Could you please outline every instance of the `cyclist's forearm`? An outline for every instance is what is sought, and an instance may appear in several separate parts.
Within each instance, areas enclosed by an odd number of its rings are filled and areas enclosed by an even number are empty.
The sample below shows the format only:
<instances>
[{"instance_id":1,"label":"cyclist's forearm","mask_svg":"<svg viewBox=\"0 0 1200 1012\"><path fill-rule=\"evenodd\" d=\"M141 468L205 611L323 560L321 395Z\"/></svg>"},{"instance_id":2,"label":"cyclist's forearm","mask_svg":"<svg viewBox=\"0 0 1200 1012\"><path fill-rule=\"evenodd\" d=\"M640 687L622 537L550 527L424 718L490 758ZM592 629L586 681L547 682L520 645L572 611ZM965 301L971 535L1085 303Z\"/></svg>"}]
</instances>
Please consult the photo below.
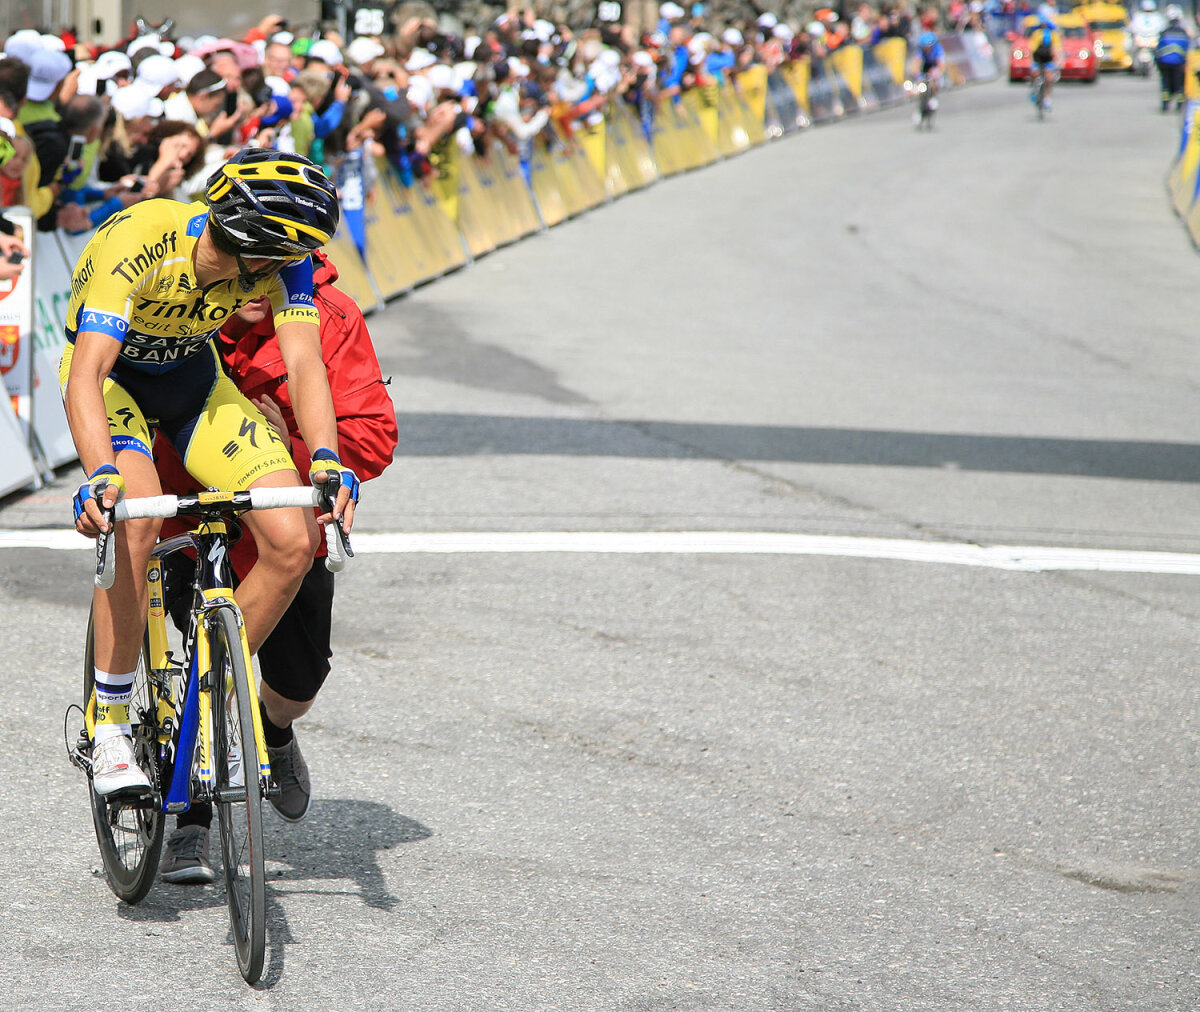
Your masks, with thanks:
<instances>
[{"instance_id":1,"label":"cyclist's forearm","mask_svg":"<svg viewBox=\"0 0 1200 1012\"><path fill-rule=\"evenodd\" d=\"M289 387L294 413L301 436L308 447L322 447L338 452L336 417L323 365L317 360L318 369L304 368L297 370L289 369Z\"/></svg>"},{"instance_id":2,"label":"cyclist's forearm","mask_svg":"<svg viewBox=\"0 0 1200 1012\"><path fill-rule=\"evenodd\" d=\"M295 418L301 435L308 446L326 448L338 452L336 420L326 369L322 358L319 331L315 325L305 323L281 325L277 330L278 343L288 372L288 386Z\"/></svg>"}]
</instances>

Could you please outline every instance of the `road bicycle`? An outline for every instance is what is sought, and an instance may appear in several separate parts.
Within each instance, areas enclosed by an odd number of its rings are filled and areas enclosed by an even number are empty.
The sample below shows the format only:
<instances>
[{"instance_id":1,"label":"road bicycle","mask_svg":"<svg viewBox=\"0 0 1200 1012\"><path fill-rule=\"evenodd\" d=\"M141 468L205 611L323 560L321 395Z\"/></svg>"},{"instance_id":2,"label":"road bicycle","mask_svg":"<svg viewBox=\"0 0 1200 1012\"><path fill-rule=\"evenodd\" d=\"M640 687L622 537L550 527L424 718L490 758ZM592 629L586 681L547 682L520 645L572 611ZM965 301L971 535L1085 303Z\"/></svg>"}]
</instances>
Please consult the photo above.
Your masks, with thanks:
<instances>
[{"instance_id":1,"label":"road bicycle","mask_svg":"<svg viewBox=\"0 0 1200 1012\"><path fill-rule=\"evenodd\" d=\"M936 78L923 74L918 79L915 86L918 104L918 111L915 123L917 129L933 129L935 116L938 106L938 100L937 96L938 88Z\"/></svg>"},{"instance_id":2,"label":"road bicycle","mask_svg":"<svg viewBox=\"0 0 1200 1012\"><path fill-rule=\"evenodd\" d=\"M1047 75L1054 73L1051 69L1034 70L1031 87L1031 99L1035 106L1038 119L1043 120L1047 109L1046 89L1047 83Z\"/></svg>"},{"instance_id":3,"label":"road bicycle","mask_svg":"<svg viewBox=\"0 0 1200 1012\"><path fill-rule=\"evenodd\" d=\"M107 799L92 790L91 755L94 726L93 618L89 617L83 669L83 706L69 706L64 727L69 761L87 774L93 824L108 885L121 900L134 905L147 895L157 873L167 815L181 813L200 801L212 804L217 815L226 896L239 971L250 984L261 977L265 948L265 885L261 800L278 794L279 787L272 779L242 615L233 597L228 548L241 531L236 517L249 510L316 506L328 513L331 499L319 488L295 487L229 492L212 490L183 496L166 495L122 500L107 515L113 520L183 517L196 521L193 531L160 541L153 550L145 573L149 590L148 617L129 710L135 753L150 782L149 792ZM189 619L180 661L169 648L162 562L170 554L191 548L196 555ZM327 568L338 572L353 553L338 523L326 526ZM95 585L107 590L115 580L112 533L98 538Z\"/></svg>"}]
</instances>

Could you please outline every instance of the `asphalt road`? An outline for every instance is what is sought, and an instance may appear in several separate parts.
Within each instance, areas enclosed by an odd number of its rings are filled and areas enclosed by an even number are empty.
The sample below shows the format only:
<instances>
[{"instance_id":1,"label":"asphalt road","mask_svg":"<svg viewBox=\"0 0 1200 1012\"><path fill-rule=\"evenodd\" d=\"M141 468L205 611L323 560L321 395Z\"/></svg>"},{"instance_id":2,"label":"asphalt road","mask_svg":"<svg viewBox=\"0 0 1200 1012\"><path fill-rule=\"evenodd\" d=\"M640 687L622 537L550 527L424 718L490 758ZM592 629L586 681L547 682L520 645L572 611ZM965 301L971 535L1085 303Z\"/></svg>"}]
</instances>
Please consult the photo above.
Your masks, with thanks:
<instances>
[{"instance_id":1,"label":"asphalt road","mask_svg":"<svg viewBox=\"0 0 1200 1012\"><path fill-rule=\"evenodd\" d=\"M158 885L139 907L118 904L101 879L80 777L62 757L61 717L74 697L89 589L85 553L0 549L0 699L6 732L0 740L0 966L3 1008L516 1010L1185 1009L1200 1005L1195 921L1200 910L1195 630L1200 589L1196 576L1109 572L1030 573L833 555L364 552L338 585L334 675L299 732L318 788L310 818L294 827L268 816L271 918L266 978L252 990L236 974L221 889ZM1060 87L1050 121L1037 124L1023 90L1000 82L945 96L935 133L916 134L904 109L818 129L632 196L483 260L392 305L370 323L399 413L402 451L388 474L365 488L361 532L736 531L1200 553L1194 297L1200 260L1170 209L1162 182L1177 144L1178 119L1158 114L1154 83L1108 76L1095 86ZM0 529L63 525L73 473L37 495L0 502Z\"/></svg>"}]
</instances>

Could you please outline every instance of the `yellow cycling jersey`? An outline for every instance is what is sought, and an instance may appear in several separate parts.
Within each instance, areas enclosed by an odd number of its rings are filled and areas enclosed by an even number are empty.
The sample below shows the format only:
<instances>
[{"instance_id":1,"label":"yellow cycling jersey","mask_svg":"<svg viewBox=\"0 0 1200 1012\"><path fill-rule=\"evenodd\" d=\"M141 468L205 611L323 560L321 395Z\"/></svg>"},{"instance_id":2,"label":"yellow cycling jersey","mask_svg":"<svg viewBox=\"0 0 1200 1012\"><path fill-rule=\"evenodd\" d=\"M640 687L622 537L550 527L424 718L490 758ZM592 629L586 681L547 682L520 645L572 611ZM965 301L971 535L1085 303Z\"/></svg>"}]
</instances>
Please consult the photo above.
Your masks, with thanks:
<instances>
[{"instance_id":1,"label":"yellow cycling jersey","mask_svg":"<svg viewBox=\"0 0 1200 1012\"><path fill-rule=\"evenodd\" d=\"M133 205L100 228L83 250L74 271L66 325L68 341L73 343L80 331L99 332L122 342L117 362L145 372L164 372L201 351L230 315L249 302L269 295L276 325L294 321L320 323L313 300L311 259L290 262L277 274L257 282L246 292L238 278L218 282L202 290L195 284L193 252L207 220L208 208L202 201L189 204L166 199L154 199Z\"/></svg>"}]
</instances>

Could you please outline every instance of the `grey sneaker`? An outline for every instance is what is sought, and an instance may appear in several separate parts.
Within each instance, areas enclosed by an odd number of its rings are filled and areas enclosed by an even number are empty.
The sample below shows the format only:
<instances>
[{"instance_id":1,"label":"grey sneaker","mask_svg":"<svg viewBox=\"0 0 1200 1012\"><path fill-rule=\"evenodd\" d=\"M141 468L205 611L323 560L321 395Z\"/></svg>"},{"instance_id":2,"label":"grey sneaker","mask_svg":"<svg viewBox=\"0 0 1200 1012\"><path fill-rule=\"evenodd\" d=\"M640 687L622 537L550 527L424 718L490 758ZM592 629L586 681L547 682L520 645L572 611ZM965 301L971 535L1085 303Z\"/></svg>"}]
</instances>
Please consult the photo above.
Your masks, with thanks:
<instances>
[{"instance_id":1,"label":"grey sneaker","mask_svg":"<svg viewBox=\"0 0 1200 1012\"><path fill-rule=\"evenodd\" d=\"M178 884L205 884L214 882L215 875L207 857L209 829L203 826L191 825L176 829L168 839L160 866L161 877L165 881Z\"/></svg>"},{"instance_id":2,"label":"grey sneaker","mask_svg":"<svg viewBox=\"0 0 1200 1012\"><path fill-rule=\"evenodd\" d=\"M311 783L309 771L294 734L291 742L285 746L267 749L273 777L280 789L279 794L269 799L280 816L288 822L298 822L307 814L311 801Z\"/></svg>"}]
</instances>

